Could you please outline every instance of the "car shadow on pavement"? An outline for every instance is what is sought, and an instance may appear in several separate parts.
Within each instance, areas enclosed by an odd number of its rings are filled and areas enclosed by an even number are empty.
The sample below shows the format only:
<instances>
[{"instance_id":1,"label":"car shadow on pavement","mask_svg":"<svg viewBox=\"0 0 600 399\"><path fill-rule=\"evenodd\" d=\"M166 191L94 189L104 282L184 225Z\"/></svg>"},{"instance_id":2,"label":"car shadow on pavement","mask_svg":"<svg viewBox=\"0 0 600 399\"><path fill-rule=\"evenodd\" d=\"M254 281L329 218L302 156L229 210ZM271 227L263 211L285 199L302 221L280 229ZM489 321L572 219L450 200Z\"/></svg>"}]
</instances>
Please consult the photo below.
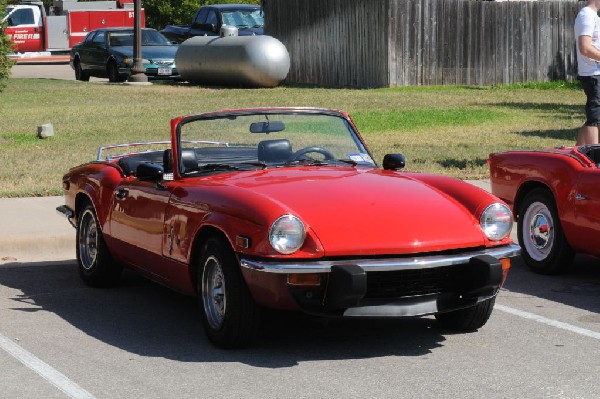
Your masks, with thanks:
<instances>
[{"instance_id":1,"label":"car shadow on pavement","mask_svg":"<svg viewBox=\"0 0 600 399\"><path fill-rule=\"evenodd\" d=\"M82 332L107 344L141 356L158 357L187 362L238 362L256 367L271 368L291 367L306 361L356 359L396 356L425 356L443 344L445 331L430 317L387 321L359 320L327 320L291 312L267 312L263 318L259 337L250 348L226 351L214 347L207 339L203 331L195 298L182 295L145 279L130 271L125 271L121 284L115 288L97 289L86 286L79 278L76 264L72 261L34 264L6 264L0 267L0 286L10 287L0 290L9 296L2 301L9 303L7 314L11 317L19 317L19 312L52 312Z\"/></svg>"},{"instance_id":2,"label":"car shadow on pavement","mask_svg":"<svg viewBox=\"0 0 600 399\"><path fill-rule=\"evenodd\" d=\"M504 285L503 290L544 299L600 314L600 260L581 255L577 255L572 264L564 273L556 275L540 275L531 271L520 257L515 258L507 279Z\"/></svg>"}]
</instances>

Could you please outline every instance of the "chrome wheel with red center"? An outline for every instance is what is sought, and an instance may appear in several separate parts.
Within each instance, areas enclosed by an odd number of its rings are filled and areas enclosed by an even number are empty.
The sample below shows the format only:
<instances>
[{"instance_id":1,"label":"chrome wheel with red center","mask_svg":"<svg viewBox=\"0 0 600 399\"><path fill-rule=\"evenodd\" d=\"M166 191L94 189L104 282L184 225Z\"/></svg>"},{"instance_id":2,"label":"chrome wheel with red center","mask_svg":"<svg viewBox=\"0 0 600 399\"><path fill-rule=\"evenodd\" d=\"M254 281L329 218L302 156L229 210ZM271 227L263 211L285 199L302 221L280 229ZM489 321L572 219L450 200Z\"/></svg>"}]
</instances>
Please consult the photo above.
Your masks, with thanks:
<instances>
[{"instance_id":1,"label":"chrome wheel with red center","mask_svg":"<svg viewBox=\"0 0 600 399\"><path fill-rule=\"evenodd\" d=\"M539 187L532 190L525 195L518 207L518 237L519 243L523 249L521 255L526 264L534 271L541 274L554 274L564 270L571 264L574 254L564 234L555 201L551 192L547 189Z\"/></svg>"}]
</instances>

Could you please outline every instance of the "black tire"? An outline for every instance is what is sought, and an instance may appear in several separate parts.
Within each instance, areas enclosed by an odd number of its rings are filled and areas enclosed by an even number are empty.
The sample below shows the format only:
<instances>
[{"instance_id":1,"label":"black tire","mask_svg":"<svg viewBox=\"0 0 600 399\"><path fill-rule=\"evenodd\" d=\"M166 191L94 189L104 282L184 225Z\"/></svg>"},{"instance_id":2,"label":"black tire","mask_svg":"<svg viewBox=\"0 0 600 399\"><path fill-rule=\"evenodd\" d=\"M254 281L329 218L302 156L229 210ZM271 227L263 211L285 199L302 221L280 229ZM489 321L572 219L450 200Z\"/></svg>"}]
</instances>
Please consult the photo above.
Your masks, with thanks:
<instances>
[{"instance_id":1,"label":"black tire","mask_svg":"<svg viewBox=\"0 0 600 399\"><path fill-rule=\"evenodd\" d=\"M89 81L90 77L88 73L84 72L81 67L81 64L78 58L74 61L75 79L81 81Z\"/></svg>"},{"instance_id":2,"label":"black tire","mask_svg":"<svg viewBox=\"0 0 600 399\"><path fill-rule=\"evenodd\" d=\"M228 244L215 237L208 239L199 257L197 265L197 284L198 300L201 311L202 321L207 335L210 341L217 346L226 349L245 347L255 338L258 332L259 320L259 309L251 295L241 274L238 261Z\"/></svg>"},{"instance_id":3,"label":"black tire","mask_svg":"<svg viewBox=\"0 0 600 399\"><path fill-rule=\"evenodd\" d=\"M493 310L495 302L495 297L494 297L487 300L480 302L475 306L450 312L437 314L434 316L442 325L453 330L464 332L471 332L477 330L486 324Z\"/></svg>"},{"instance_id":4,"label":"black tire","mask_svg":"<svg viewBox=\"0 0 600 399\"><path fill-rule=\"evenodd\" d=\"M541 274L557 274L567 269L573 261L574 252L567 241L562 228L553 196L547 189L537 188L526 195L518 212L518 241L523 250L521 254L526 264L535 272Z\"/></svg>"},{"instance_id":5,"label":"black tire","mask_svg":"<svg viewBox=\"0 0 600 399\"><path fill-rule=\"evenodd\" d=\"M79 215L77 223L77 232L76 253L80 275L83 281L90 286L99 287L113 286L118 283L122 270L122 266L115 262L109 253L104 241L102 232L99 225L93 206L91 204L87 204Z\"/></svg>"},{"instance_id":6,"label":"black tire","mask_svg":"<svg viewBox=\"0 0 600 399\"><path fill-rule=\"evenodd\" d=\"M117 65L115 61L113 60L112 60L108 62L107 67L107 75L110 83L119 83L125 81L125 77L124 77L119 73Z\"/></svg>"}]
</instances>

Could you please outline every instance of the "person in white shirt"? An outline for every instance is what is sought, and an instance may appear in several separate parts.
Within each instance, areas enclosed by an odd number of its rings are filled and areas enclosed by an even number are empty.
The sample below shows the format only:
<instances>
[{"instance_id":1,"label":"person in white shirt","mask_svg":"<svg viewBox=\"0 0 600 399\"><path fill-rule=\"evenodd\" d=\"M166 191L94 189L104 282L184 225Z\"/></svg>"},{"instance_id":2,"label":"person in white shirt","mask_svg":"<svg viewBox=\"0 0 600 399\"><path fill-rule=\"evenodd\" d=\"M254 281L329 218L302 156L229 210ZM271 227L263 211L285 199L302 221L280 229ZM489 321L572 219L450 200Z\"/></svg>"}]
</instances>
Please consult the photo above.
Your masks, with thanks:
<instances>
[{"instance_id":1,"label":"person in white shirt","mask_svg":"<svg viewBox=\"0 0 600 399\"><path fill-rule=\"evenodd\" d=\"M600 0L587 0L587 6L582 8L575 19L574 30L576 40L578 71L578 79L580 81L587 98L585 109L586 115L586 121L579 131L577 139L576 145L597 144L598 140L600 123L600 17L597 15L600 8Z\"/></svg>"}]
</instances>

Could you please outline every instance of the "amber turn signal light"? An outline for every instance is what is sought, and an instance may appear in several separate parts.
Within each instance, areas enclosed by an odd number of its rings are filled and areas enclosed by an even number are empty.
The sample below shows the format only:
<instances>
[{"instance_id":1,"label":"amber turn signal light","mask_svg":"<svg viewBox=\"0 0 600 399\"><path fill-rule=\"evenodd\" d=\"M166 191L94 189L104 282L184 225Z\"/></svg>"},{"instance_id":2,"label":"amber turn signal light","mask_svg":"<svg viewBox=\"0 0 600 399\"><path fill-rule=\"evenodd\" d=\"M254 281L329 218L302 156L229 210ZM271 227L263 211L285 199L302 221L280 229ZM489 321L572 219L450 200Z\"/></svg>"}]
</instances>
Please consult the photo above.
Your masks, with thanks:
<instances>
[{"instance_id":1,"label":"amber turn signal light","mask_svg":"<svg viewBox=\"0 0 600 399\"><path fill-rule=\"evenodd\" d=\"M292 285L309 286L319 286L321 282L321 278L320 274L289 274L287 279L288 284Z\"/></svg>"}]
</instances>

